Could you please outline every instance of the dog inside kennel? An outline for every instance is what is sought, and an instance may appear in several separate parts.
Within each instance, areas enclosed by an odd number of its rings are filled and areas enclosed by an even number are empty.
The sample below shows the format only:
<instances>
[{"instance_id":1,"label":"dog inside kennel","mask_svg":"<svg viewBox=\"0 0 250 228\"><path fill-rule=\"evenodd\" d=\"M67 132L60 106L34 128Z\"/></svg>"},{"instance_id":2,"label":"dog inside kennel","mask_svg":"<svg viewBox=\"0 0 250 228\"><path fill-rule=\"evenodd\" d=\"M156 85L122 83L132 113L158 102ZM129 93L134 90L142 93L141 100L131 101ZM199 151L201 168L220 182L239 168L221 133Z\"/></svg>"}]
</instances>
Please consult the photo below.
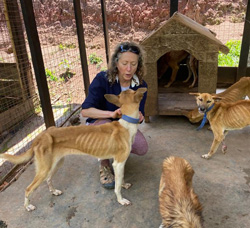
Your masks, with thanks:
<instances>
[{"instance_id":1,"label":"dog inside kennel","mask_svg":"<svg viewBox=\"0 0 250 228\"><path fill-rule=\"evenodd\" d=\"M198 60L192 55L188 52L184 50L174 50L166 53L158 59L157 64L158 87L162 90L173 91L185 90L186 91L196 91L198 86Z\"/></svg>"}]
</instances>

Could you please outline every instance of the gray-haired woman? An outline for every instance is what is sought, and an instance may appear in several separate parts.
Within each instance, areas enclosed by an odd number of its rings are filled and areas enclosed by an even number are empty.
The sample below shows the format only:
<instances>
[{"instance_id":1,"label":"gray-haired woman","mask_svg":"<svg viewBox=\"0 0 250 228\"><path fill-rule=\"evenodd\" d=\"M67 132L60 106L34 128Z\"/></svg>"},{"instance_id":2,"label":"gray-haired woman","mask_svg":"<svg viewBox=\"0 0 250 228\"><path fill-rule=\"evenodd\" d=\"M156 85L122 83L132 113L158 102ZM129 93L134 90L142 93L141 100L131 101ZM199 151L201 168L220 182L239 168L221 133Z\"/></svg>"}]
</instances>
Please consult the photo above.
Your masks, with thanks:
<instances>
[{"instance_id":1,"label":"gray-haired woman","mask_svg":"<svg viewBox=\"0 0 250 228\"><path fill-rule=\"evenodd\" d=\"M140 46L133 42L123 42L117 45L111 58L108 70L98 73L90 85L89 89L89 93L82 105L82 111L81 113L83 117L88 117L87 124L96 125L102 124L116 120L117 120L122 113L118 107L106 101L103 94L112 94L119 95L123 91L130 89L136 90L141 87L147 87L147 85L143 78L145 71L143 60L143 52ZM109 159L100 161L100 180L103 186L110 189L114 188L115 183L111 165ZM142 133L138 129L132 148L131 153L139 155L144 155L148 149L148 145L145 138ZM144 119L144 108L147 95L146 92L139 106L140 114L139 122L142 123Z\"/></svg>"}]
</instances>

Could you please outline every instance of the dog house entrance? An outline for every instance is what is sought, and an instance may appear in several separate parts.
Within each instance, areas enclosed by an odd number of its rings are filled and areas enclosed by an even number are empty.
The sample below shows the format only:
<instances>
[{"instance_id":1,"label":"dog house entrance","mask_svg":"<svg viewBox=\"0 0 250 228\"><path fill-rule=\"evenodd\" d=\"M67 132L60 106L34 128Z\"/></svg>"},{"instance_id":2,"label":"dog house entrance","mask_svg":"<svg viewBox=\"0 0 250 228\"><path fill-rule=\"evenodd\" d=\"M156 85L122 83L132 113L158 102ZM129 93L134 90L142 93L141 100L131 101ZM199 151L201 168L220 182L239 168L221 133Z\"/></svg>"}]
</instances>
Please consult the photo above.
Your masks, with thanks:
<instances>
[{"instance_id":1,"label":"dog house entrance","mask_svg":"<svg viewBox=\"0 0 250 228\"><path fill-rule=\"evenodd\" d=\"M189 92L198 92L198 78L194 78L198 76L198 61L185 50L177 51L173 50L164 54L158 59L157 64L158 88L158 109L160 115L181 115L183 111L187 111L191 110L195 107L195 103L193 97L189 95Z\"/></svg>"}]
</instances>

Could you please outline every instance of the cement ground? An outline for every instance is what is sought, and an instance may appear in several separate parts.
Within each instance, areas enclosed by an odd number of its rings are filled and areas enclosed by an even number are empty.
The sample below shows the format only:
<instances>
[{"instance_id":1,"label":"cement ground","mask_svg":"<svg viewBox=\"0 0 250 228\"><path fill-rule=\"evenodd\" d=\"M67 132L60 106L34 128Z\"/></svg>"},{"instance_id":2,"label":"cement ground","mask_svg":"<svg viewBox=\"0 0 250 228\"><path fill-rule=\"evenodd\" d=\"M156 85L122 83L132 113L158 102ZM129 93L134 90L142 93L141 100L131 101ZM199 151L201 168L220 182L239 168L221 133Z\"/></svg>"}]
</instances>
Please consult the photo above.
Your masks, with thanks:
<instances>
[{"instance_id":1,"label":"cement ground","mask_svg":"<svg viewBox=\"0 0 250 228\"><path fill-rule=\"evenodd\" d=\"M118 204L113 190L105 190L99 183L98 163L96 159L88 156L70 156L66 158L64 165L54 177L54 185L65 193L60 196L51 196L45 183L40 186L31 197L31 202L38 207L34 212L25 212L23 205L25 188L29 185L34 176L34 164L28 167L18 180L3 192L0 193L0 227L6 224L8 228L91 228L144 228L159 227L161 220L158 208L158 191L162 162L168 156L173 155L183 157L189 161L195 171L193 186L203 206L204 228L250 228L250 140L250 128L231 132L226 136L226 143L228 147L228 153L224 155L219 151L209 160L202 159L201 155L207 153L212 142L213 136L211 131L207 130L207 126L200 131L195 130L198 125L193 125L184 117L157 116L151 119L151 123L139 125L141 130L148 140L149 150L147 154L141 157L131 154L126 164L125 180L134 184L129 190L122 190L123 196L132 201L132 205L126 207Z\"/></svg>"}]
</instances>

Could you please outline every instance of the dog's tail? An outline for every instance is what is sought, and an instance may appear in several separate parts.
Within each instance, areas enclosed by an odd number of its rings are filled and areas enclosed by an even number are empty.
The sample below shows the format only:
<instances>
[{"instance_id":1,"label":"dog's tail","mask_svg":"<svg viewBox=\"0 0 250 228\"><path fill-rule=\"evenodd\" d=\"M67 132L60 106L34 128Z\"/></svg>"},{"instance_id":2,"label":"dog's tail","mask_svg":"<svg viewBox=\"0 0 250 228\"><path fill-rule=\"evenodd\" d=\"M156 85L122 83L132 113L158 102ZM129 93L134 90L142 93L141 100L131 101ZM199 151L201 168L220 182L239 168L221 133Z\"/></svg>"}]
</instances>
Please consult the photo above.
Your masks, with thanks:
<instances>
[{"instance_id":1,"label":"dog's tail","mask_svg":"<svg viewBox=\"0 0 250 228\"><path fill-rule=\"evenodd\" d=\"M28 161L32 158L33 154L34 153L33 148L28 149L25 153L18 155L1 154L0 153L0 158L3 159L5 159L11 162L12 163L17 164L21 164Z\"/></svg>"}]
</instances>

